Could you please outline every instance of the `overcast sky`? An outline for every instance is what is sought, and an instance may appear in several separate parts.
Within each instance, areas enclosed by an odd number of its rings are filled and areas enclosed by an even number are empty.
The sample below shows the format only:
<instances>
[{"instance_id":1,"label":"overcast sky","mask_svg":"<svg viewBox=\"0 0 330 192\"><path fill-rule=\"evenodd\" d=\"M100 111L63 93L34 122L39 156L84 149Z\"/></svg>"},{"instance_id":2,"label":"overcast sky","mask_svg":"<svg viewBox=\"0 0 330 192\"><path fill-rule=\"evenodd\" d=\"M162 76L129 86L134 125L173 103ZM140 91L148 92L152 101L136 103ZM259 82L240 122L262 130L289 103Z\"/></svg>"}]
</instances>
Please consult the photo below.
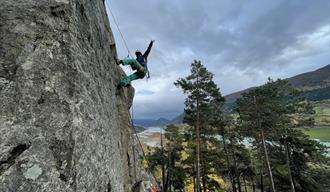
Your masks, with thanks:
<instances>
[{"instance_id":1,"label":"overcast sky","mask_svg":"<svg viewBox=\"0 0 330 192\"><path fill-rule=\"evenodd\" d=\"M183 112L185 97L180 89L174 86L173 82L180 77L185 77L189 74L190 66L194 59L199 60L215 75L214 79L220 88L223 95L265 83L268 77L275 78L285 78L322 67L330 63L330 0L324 0L188 0L107 0L132 53L137 49L145 50L150 40L155 39L155 43L148 60L151 77L148 81L144 80L137 80L133 82L136 92L134 103L135 118L156 118L163 117L171 119ZM119 57L127 57L127 52L112 17L108 14L116 42ZM131 71L127 68L123 67L128 75Z\"/></svg>"}]
</instances>

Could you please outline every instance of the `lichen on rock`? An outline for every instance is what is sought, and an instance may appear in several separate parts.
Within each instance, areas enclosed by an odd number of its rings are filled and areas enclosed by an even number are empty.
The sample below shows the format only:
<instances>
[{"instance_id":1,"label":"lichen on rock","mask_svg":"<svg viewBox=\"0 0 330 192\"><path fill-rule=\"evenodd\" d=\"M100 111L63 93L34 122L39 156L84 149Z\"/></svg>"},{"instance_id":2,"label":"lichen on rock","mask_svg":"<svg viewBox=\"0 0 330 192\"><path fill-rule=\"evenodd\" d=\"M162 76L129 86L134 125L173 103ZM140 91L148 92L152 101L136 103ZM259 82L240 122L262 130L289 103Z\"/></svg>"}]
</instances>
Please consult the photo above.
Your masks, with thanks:
<instances>
[{"instance_id":1,"label":"lichen on rock","mask_svg":"<svg viewBox=\"0 0 330 192\"><path fill-rule=\"evenodd\" d=\"M40 168L38 164L36 164L34 165L26 171L24 173L25 178L28 179L36 180L42 173L42 169Z\"/></svg>"}]
</instances>

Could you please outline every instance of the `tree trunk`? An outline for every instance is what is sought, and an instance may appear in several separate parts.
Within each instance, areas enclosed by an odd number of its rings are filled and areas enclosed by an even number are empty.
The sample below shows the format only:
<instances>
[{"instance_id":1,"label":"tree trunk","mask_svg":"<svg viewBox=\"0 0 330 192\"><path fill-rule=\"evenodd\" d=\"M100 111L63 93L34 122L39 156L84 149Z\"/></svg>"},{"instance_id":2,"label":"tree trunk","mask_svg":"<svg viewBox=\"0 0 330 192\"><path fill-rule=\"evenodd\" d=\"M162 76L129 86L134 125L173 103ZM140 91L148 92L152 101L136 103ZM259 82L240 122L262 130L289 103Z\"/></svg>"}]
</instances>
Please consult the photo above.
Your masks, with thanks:
<instances>
[{"instance_id":1,"label":"tree trunk","mask_svg":"<svg viewBox=\"0 0 330 192\"><path fill-rule=\"evenodd\" d=\"M199 143L200 145L199 130L199 126L197 126L196 131L197 135L196 142L197 159L196 170L197 168L196 176L197 192L201 192L200 179L200 147Z\"/></svg>"},{"instance_id":2,"label":"tree trunk","mask_svg":"<svg viewBox=\"0 0 330 192\"><path fill-rule=\"evenodd\" d=\"M207 149L206 144L205 142L201 142L200 145L201 149L199 150L201 151L200 156L201 165L200 168L201 172L202 184L203 188L201 190L204 192L206 192L206 186L205 171L205 166L204 166L205 164L202 151L204 150L202 149Z\"/></svg>"},{"instance_id":3,"label":"tree trunk","mask_svg":"<svg viewBox=\"0 0 330 192\"><path fill-rule=\"evenodd\" d=\"M201 172L202 182L203 188L203 192L206 192L206 188L207 190L206 185L205 172L205 168L204 163L205 163L203 158L202 153L200 157L201 165ZM205 143L204 142L202 146L201 144L201 146L205 147Z\"/></svg>"},{"instance_id":4,"label":"tree trunk","mask_svg":"<svg viewBox=\"0 0 330 192\"><path fill-rule=\"evenodd\" d=\"M254 177L253 175L252 180L252 188L253 192L256 192L255 182Z\"/></svg>"},{"instance_id":5,"label":"tree trunk","mask_svg":"<svg viewBox=\"0 0 330 192\"><path fill-rule=\"evenodd\" d=\"M169 184L170 180L169 182L170 178L169 180L169 169L167 170L166 179L166 183L164 188L165 192L167 192L169 187L170 187Z\"/></svg>"},{"instance_id":6,"label":"tree trunk","mask_svg":"<svg viewBox=\"0 0 330 192\"><path fill-rule=\"evenodd\" d=\"M292 176L290 162L290 150L287 142L285 142L286 159L286 160L288 171L289 181L290 179L291 192L295 192L295 188Z\"/></svg>"},{"instance_id":7,"label":"tree trunk","mask_svg":"<svg viewBox=\"0 0 330 192\"><path fill-rule=\"evenodd\" d=\"M240 177L238 169L237 164L236 158L234 153L233 151L233 156L235 157L233 157L235 169L236 181L236 182L238 186L237 187L239 192L242 192L241 187Z\"/></svg>"},{"instance_id":8,"label":"tree trunk","mask_svg":"<svg viewBox=\"0 0 330 192\"><path fill-rule=\"evenodd\" d=\"M231 172L231 164L229 160L229 155L226 142L225 133L223 133L222 136L223 140L223 144L226 157L226 159L228 167L228 171L230 179L230 180L232 187L232 191L235 192L236 192L235 180L234 179Z\"/></svg>"},{"instance_id":9,"label":"tree trunk","mask_svg":"<svg viewBox=\"0 0 330 192\"><path fill-rule=\"evenodd\" d=\"M247 187L246 178L243 174L243 179L245 192L247 192Z\"/></svg>"},{"instance_id":10,"label":"tree trunk","mask_svg":"<svg viewBox=\"0 0 330 192\"><path fill-rule=\"evenodd\" d=\"M171 147L169 147L168 158L168 162L166 174L166 182L165 182L166 184L164 190L166 192L167 192L169 187L171 186L169 186L170 180L170 176L169 178L171 167L172 167L171 158Z\"/></svg>"},{"instance_id":11,"label":"tree trunk","mask_svg":"<svg viewBox=\"0 0 330 192\"><path fill-rule=\"evenodd\" d=\"M165 177L165 166L164 155L162 157L162 187L163 185L162 190L162 192L166 192L165 189L165 182L166 184ZM164 154L163 139L162 130L161 131L161 146L162 154Z\"/></svg>"},{"instance_id":12,"label":"tree trunk","mask_svg":"<svg viewBox=\"0 0 330 192\"><path fill-rule=\"evenodd\" d=\"M197 188L197 192L201 192L200 181L200 127L199 120L200 122L199 105L199 95L197 98L197 106L196 104L197 109L197 113L196 128L196 144L197 162L197 167L196 165L197 171L196 180ZM199 75L197 72L197 85L199 82Z\"/></svg>"},{"instance_id":13,"label":"tree trunk","mask_svg":"<svg viewBox=\"0 0 330 192\"><path fill-rule=\"evenodd\" d=\"M193 179L194 188L194 192L197 192L197 181L196 174L194 174ZM195 168L194 173L196 173L197 169L197 160L195 160L194 163L195 166L193 167Z\"/></svg>"},{"instance_id":14,"label":"tree trunk","mask_svg":"<svg viewBox=\"0 0 330 192\"><path fill-rule=\"evenodd\" d=\"M197 192L196 181L196 177L194 175L193 180L194 192Z\"/></svg>"},{"instance_id":15,"label":"tree trunk","mask_svg":"<svg viewBox=\"0 0 330 192\"><path fill-rule=\"evenodd\" d=\"M253 173L251 177L252 184L252 188L253 192L255 192L256 188L256 184L255 177L257 174L256 168L253 157L251 155L250 153L250 155L252 166Z\"/></svg>"},{"instance_id":16,"label":"tree trunk","mask_svg":"<svg viewBox=\"0 0 330 192\"><path fill-rule=\"evenodd\" d=\"M236 180L238 186L237 187L239 192L242 192L241 187L241 185L239 177L239 173L238 169L237 164L235 153L235 151L236 150L232 149L232 153L233 157L235 170ZM230 138L230 142L232 146L232 141Z\"/></svg>"},{"instance_id":17,"label":"tree trunk","mask_svg":"<svg viewBox=\"0 0 330 192\"><path fill-rule=\"evenodd\" d=\"M266 162L267 166L267 168L268 172L271 185L272 192L276 192L275 189L275 187L272 173L269 159L267 150L265 142L264 133L263 129L261 128L262 143L265 157Z\"/></svg>"},{"instance_id":18,"label":"tree trunk","mask_svg":"<svg viewBox=\"0 0 330 192\"><path fill-rule=\"evenodd\" d=\"M261 192L264 192L264 188L263 177L263 165L260 171L260 188Z\"/></svg>"},{"instance_id":19,"label":"tree trunk","mask_svg":"<svg viewBox=\"0 0 330 192\"><path fill-rule=\"evenodd\" d=\"M203 188L203 192L208 192L206 191L207 187L206 189L206 184L205 175L203 174L202 178Z\"/></svg>"},{"instance_id":20,"label":"tree trunk","mask_svg":"<svg viewBox=\"0 0 330 192\"><path fill-rule=\"evenodd\" d=\"M260 119L260 115L257 109L257 103L255 95L254 98L254 102L256 109L258 117L257 119L258 127L261 133L262 146L264 151L265 158L267 166L267 168L268 172L271 185L272 192L276 192L275 189L274 180L273 182L273 177L272 173L269 159L266 146L265 142L264 131L261 125Z\"/></svg>"}]
</instances>

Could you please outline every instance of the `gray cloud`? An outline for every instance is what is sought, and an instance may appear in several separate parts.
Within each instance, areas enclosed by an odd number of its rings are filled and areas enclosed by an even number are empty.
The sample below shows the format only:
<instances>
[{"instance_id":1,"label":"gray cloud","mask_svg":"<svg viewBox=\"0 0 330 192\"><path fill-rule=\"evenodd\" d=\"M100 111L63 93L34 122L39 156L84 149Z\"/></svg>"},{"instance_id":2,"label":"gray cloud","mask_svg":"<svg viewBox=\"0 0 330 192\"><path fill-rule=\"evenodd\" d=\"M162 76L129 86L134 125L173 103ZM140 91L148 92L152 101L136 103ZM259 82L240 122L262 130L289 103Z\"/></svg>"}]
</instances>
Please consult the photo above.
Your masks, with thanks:
<instances>
[{"instance_id":1,"label":"gray cloud","mask_svg":"<svg viewBox=\"0 0 330 192\"><path fill-rule=\"evenodd\" d=\"M283 1L283 2L275 6L268 12L262 15L253 21L247 26L243 27L244 34L239 38L239 42L241 42L237 48L233 50L241 53L235 60L236 64L242 67L247 65L250 66L265 65L270 59L279 55L289 46L296 43L299 37L313 32L322 26L329 25L329 9L328 2L324 1L313 1L313 4L309 1ZM232 57L233 53L227 57Z\"/></svg>"},{"instance_id":2,"label":"gray cloud","mask_svg":"<svg viewBox=\"0 0 330 192\"><path fill-rule=\"evenodd\" d=\"M116 17L132 51L137 48L142 49L146 47L150 39L156 39L156 43L149 60L149 66L152 76L148 83L140 80L133 83L137 90L152 94L137 94L134 105L139 116L144 117L174 116L178 111L182 111L184 96L173 86L173 82L180 77L188 76L190 63L195 59L202 60L209 70L215 74L215 80L219 85L224 94L264 83L268 76L275 78L282 77L282 78L315 69L330 62L329 56L330 10L330 2L325 0L291 0L265 1L261 0L247 1L212 0L208 1L186 0L179 1L175 0L160 1L154 0L141 0L137 2L122 0L120 1L109 1L111 8ZM127 55L123 43L110 17L111 25L115 35L119 54L122 58Z\"/></svg>"}]
</instances>

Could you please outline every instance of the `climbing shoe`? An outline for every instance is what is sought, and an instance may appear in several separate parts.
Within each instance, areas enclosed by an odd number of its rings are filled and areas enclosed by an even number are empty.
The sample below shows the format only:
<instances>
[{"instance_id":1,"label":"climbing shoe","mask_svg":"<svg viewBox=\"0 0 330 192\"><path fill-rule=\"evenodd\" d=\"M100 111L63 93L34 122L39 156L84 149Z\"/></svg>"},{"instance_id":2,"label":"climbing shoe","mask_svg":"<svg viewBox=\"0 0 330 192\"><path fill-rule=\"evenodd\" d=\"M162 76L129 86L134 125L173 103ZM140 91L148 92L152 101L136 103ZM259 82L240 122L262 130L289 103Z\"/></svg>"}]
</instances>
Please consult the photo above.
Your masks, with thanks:
<instances>
[{"instance_id":1,"label":"climbing shoe","mask_svg":"<svg viewBox=\"0 0 330 192\"><path fill-rule=\"evenodd\" d=\"M121 83L117 85L117 90L119 90L123 87Z\"/></svg>"},{"instance_id":2,"label":"climbing shoe","mask_svg":"<svg viewBox=\"0 0 330 192\"><path fill-rule=\"evenodd\" d=\"M123 64L123 61L118 59L118 58L114 56L114 59L117 65Z\"/></svg>"},{"instance_id":3,"label":"climbing shoe","mask_svg":"<svg viewBox=\"0 0 330 192\"><path fill-rule=\"evenodd\" d=\"M120 88L125 87L125 83L121 81L117 86L117 89L122 89Z\"/></svg>"},{"instance_id":4,"label":"climbing shoe","mask_svg":"<svg viewBox=\"0 0 330 192\"><path fill-rule=\"evenodd\" d=\"M132 85L130 84L125 84L124 82L120 82L117 86L117 90L118 90L124 87L129 87Z\"/></svg>"}]
</instances>

